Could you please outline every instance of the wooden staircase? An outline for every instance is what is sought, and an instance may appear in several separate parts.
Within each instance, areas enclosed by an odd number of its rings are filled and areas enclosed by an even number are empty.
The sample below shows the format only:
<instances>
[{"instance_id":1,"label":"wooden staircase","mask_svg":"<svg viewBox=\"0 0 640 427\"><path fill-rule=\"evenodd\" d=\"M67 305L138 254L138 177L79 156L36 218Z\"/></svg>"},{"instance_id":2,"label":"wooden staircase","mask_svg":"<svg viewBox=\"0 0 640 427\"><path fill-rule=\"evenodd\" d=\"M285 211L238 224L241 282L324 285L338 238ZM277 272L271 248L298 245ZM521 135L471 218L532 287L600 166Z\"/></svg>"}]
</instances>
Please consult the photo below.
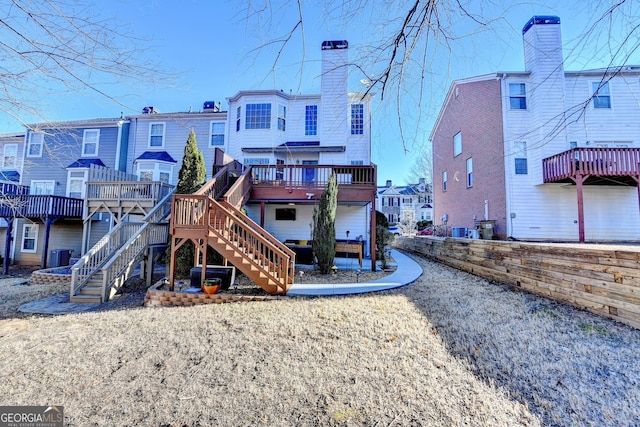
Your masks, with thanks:
<instances>
[{"instance_id":1,"label":"wooden staircase","mask_svg":"<svg viewBox=\"0 0 640 427\"><path fill-rule=\"evenodd\" d=\"M217 175L194 195L173 195L171 222L172 248L170 271L170 289L173 289L175 265L175 252L187 241L192 241L206 260L208 246L212 248L266 291L271 294L285 294L293 284L294 275L295 253L244 214L239 209L246 201L251 186L249 169L229 186L221 183L229 184L228 170L222 169Z\"/></svg>"},{"instance_id":2,"label":"wooden staircase","mask_svg":"<svg viewBox=\"0 0 640 427\"><path fill-rule=\"evenodd\" d=\"M169 226L168 217L170 212L172 191L140 222L121 222L99 241L71 267L72 274L70 289L70 302L100 303L110 300L142 261L146 266L140 268L150 281L152 261L152 248L157 246L165 247L168 240L168 232Z\"/></svg>"}]
</instances>

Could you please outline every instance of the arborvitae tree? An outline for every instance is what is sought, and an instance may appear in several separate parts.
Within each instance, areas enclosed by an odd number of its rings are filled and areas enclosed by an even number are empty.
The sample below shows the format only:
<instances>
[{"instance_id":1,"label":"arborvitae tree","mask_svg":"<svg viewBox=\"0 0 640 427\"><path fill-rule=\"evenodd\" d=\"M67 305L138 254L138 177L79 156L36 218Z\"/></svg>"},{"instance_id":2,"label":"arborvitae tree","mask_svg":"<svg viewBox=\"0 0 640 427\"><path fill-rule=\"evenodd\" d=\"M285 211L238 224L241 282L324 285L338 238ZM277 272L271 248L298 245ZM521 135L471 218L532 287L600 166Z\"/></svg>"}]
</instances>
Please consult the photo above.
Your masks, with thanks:
<instances>
[{"instance_id":1,"label":"arborvitae tree","mask_svg":"<svg viewBox=\"0 0 640 427\"><path fill-rule=\"evenodd\" d=\"M198 190L204 184L206 175L206 170L203 153L198 150L195 133L192 129L190 133L185 145L181 168L179 172L178 182L176 192L178 194L191 194Z\"/></svg>"},{"instance_id":2,"label":"arborvitae tree","mask_svg":"<svg viewBox=\"0 0 640 427\"><path fill-rule=\"evenodd\" d=\"M191 194L197 191L204 184L206 176L206 170L203 153L198 150L195 133L192 129L190 133L185 145L181 168L179 172L179 179L176 190L176 194ZM184 244L176 253L176 277L189 277L190 271L194 264L194 248L193 243L189 241Z\"/></svg>"},{"instance_id":3,"label":"arborvitae tree","mask_svg":"<svg viewBox=\"0 0 640 427\"><path fill-rule=\"evenodd\" d=\"M322 274L329 274L334 263L335 253L335 244L336 240L335 233L335 221L337 206L337 202L338 188L335 174L331 174L327 186L320 199L318 206L314 208L313 217L313 244L312 242L313 253L317 260L319 269Z\"/></svg>"}]
</instances>

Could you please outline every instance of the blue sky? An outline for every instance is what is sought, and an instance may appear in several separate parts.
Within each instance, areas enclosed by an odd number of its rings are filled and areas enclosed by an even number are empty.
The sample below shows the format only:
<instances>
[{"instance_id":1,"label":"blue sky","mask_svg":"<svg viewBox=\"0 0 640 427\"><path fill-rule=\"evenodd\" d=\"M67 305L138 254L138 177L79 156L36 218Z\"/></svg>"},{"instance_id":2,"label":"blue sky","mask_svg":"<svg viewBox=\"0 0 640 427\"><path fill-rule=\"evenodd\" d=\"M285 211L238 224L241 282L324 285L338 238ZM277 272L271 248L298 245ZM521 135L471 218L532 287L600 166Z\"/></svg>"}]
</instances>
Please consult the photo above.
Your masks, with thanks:
<instances>
[{"instance_id":1,"label":"blue sky","mask_svg":"<svg viewBox=\"0 0 640 427\"><path fill-rule=\"evenodd\" d=\"M320 45L323 40L348 39L351 54L359 55L359 50L386 29L380 23L382 13L395 17L398 13L373 7L358 12L348 20L333 19L340 11L325 11L322 5L305 5L304 46L298 32L280 58L277 67L271 71L277 52L273 46L260 47L268 41L285 33L297 19L294 7L269 10L266 14L248 19L239 2L185 0L180 2L159 0L145 1L96 1L95 12L101 16L114 17L134 34L149 40L150 48L145 55L161 64L161 69L174 73L172 78L157 85L110 86L105 89L115 95L125 107L96 95L65 93L43 99L44 114L50 120L68 120L101 117L118 117L122 111L126 114L138 113L144 106L151 105L163 112L200 110L204 101L218 101L226 108L226 99L240 90L257 89L280 89L297 93L320 93ZM401 97L407 153L401 143L395 95L390 93L384 101L376 99L373 120L372 161L378 165L379 184L390 178L396 184L404 184L414 156L424 147L446 92L452 80L498 71L517 71L523 69L521 28L532 15L555 15L560 16L567 69L599 68L608 64L605 55L590 53L602 47L596 44L572 50L598 10L604 10L597 2L540 0L511 6L503 11L483 10L485 16L502 16L492 31L468 36L456 43L450 53L441 48L429 59L431 68L420 108L412 90L412 75L406 83L406 90ZM0 117L0 132L22 130L17 122ZM351 76L350 91L361 90L360 80L364 76L356 71ZM480 8L484 3L471 1L470 7ZM629 63L640 63L633 55Z\"/></svg>"}]
</instances>

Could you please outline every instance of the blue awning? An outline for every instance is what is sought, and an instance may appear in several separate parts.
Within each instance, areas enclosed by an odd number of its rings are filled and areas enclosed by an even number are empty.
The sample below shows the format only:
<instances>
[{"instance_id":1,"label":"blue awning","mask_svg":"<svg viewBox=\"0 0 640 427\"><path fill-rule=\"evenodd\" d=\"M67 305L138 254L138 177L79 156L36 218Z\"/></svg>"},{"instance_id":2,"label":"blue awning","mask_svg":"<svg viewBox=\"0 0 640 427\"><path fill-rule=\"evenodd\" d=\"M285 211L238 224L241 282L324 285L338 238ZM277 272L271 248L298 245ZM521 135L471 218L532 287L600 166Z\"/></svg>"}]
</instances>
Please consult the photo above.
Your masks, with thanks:
<instances>
[{"instance_id":1,"label":"blue awning","mask_svg":"<svg viewBox=\"0 0 640 427\"><path fill-rule=\"evenodd\" d=\"M177 161L173 159L169 153L165 151L146 151L136 158L136 160L152 160L168 162L173 163L177 163Z\"/></svg>"},{"instance_id":2,"label":"blue awning","mask_svg":"<svg viewBox=\"0 0 640 427\"><path fill-rule=\"evenodd\" d=\"M77 160L68 166L66 167L69 168L88 168L92 165L96 165L104 167L106 167L106 166L100 159L94 158L96 159L86 158L82 158Z\"/></svg>"},{"instance_id":3,"label":"blue awning","mask_svg":"<svg viewBox=\"0 0 640 427\"><path fill-rule=\"evenodd\" d=\"M19 182L20 180L20 174L16 171L0 171L0 180L14 182Z\"/></svg>"}]
</instances>

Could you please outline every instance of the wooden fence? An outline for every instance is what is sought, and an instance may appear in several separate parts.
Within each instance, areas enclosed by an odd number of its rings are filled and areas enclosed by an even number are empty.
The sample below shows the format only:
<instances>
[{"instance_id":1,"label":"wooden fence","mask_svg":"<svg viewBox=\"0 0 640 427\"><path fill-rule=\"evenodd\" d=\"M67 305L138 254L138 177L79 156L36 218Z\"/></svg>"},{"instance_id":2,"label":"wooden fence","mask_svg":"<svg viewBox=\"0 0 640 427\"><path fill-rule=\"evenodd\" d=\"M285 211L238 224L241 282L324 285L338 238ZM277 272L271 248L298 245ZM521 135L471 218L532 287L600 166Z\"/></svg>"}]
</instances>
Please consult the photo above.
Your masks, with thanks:
<instances>
[{"instance_id":1,"label":"wooden fence","mask_svg":"<svg viewBox=\"0 0 640 427\"><path fill-rule=\"evenodd\" d=\"M640 247L620 245L557 244L498 241L460 238L400 237L395 239L398 247L484 278L503 283L622 322L640 330Z\"/></svg>"}]
</instances>

